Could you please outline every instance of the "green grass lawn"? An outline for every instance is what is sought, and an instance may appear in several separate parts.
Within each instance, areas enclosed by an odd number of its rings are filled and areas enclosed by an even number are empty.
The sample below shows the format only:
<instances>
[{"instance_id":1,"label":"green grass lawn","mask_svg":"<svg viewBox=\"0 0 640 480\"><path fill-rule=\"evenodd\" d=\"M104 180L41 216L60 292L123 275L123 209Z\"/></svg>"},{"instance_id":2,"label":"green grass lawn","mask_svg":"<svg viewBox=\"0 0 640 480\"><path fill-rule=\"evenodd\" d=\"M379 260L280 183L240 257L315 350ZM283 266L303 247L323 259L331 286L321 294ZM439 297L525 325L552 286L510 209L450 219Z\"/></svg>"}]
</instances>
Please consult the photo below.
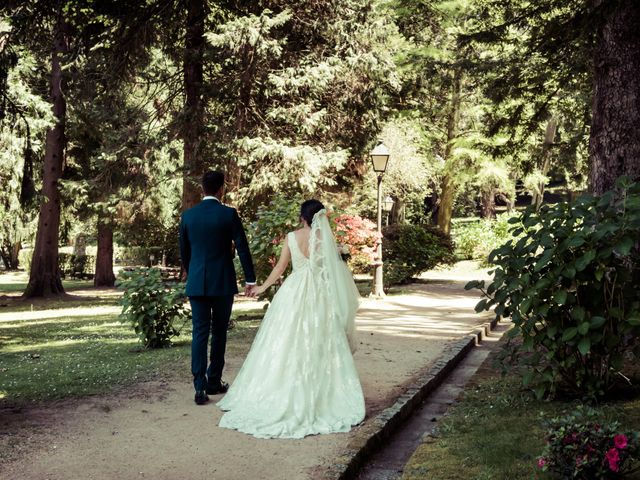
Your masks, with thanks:
<instances>
[{"instance_id":1,"label":"green grass lawn","mask_svg":"<svg viewBox=\"0 0 640 480\"><path fill-rule=\"evenodd\" d=\"M555 417L574 408L575 404L558 401L536 401L529 392L522 390L519 378L508 376L504 378L492 368L483 367L467 388L461 400L451 408L449 414L442 419L437 436L431 438L417 449L405 469L403 480L427 479L432 480L479 480L552 478L537 471L536 462L544 447L544 434L543 419ZM601 404L604 416L619 420L624 429L640 430L640 399ZM640 479L640 473L625 478Z\"/></svg>"},{"instance_id":2,"label":"green grass lawn","mask_svg":"<svg viewBox=\"0 0 640 480\"><path fill-rule=\"evenodd\" d=\"M22 293L26 288L28 280L28 275L24 272L18 271L20 272L5 272L0 275L0 296L5 295L14 295L18 293ZM89 288L93 286L93 281L91 280L64 279L63 284L66 291L71 291L85 288Z\"/></svg>"},{"instance_id":3,"label":"green grass lawn","mask_svg":"<svg viewBox=\"0 0 640 480\"><path fill-rule=\"evenodd\" d=\"M157 350L141 350L137 337L128 324L120 324L119 317L118 295L113 291L96 290L94 294L85 290L82 295L71 299L39 300L35 303L15 302L0 308L0 405L9 405L108 392L125 385L152 379L167 378L190 378L190 355L191 323L187 320L179 337L174 338L174 347ZM245 310L233 312L240 320L230 332L229 354L247 349L259 324L263 309ZM11 283L8 289L3 286L3 275L0 279L0 296L13 291L15 283ZM89 282L75 284L76 288L88 288Z\"/></svg>"}]
</instances>

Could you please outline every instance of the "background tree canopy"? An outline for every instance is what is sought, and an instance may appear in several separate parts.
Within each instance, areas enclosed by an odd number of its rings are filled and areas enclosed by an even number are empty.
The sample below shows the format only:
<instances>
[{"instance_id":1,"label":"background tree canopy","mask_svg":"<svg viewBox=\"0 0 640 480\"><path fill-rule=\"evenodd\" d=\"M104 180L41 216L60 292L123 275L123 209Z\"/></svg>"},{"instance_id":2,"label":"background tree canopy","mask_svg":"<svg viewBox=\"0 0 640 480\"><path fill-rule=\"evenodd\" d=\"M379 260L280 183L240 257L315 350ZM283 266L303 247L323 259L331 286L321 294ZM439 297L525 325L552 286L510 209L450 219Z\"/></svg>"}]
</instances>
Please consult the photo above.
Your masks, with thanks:
<instances>
[{"instance_id":1,"label":"background tree canopy","mask_svg":"<svg viewBox=\"0 0 640 480\"><path fill-rule=\"evenodd\" d=\"M225 201L236 206L249 221L275 197L317 196L352 214L375 219L375 177L368 164L368 152L380 138L390 147L392 155L384 192L395 200L389 223L434 223L447 235L456 216L494 217L497 211L571 198L586 188L602 195L621 174L637 180L640 174L640 5L632 0L592 1L455 0L439 1L322 0L317 2L265 1L150 0L145 2L74 0L4 2L0 8L0 241L0 258L5 269L18 269L20 257L30 256L31 276L25 296L62 294L57 246L84 245L84 237L96 252L95 285L114 285L113 261L148 263L149 258L175 263L175 227L180 212L200 200L199 178L206 169L221 168L229 174Z\"/></svg>"}]
</instances>

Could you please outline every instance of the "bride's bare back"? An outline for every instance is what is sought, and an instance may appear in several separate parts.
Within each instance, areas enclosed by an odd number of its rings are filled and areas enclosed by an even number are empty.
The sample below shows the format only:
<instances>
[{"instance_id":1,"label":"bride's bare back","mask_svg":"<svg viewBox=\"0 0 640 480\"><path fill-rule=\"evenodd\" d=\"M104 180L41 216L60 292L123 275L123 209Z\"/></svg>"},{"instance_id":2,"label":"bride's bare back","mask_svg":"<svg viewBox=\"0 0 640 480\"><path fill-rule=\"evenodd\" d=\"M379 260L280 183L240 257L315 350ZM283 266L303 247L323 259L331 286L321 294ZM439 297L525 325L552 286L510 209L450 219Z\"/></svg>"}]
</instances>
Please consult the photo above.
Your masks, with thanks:
<instances>
[{"instance_id":1,"label":"bride's bare back","mask_svg":"<svg viewBox=\"0 0 640 480\"><path fill-rule=\"evenodd\" d=\"M294 231L295 238L300 252L306 257L309 258L309 241L311 229L307 227L301 228L301 229Z\"/></svg>"}]
</instances>

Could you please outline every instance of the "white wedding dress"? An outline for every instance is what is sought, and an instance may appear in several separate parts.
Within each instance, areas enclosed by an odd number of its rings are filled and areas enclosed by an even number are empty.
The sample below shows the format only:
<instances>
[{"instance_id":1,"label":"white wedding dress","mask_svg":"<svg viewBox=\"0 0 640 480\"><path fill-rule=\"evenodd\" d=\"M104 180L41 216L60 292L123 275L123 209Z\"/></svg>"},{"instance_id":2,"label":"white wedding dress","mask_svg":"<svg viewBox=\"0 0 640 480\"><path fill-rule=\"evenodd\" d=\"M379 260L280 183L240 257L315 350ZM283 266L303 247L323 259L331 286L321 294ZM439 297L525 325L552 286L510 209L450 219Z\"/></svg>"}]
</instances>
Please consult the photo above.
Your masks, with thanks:
<instances>
[{"instance_id":1,"label":"white wedding dress","mask_svg":"<svg viewBox=\"0 0 640 480\"><path fill-rule=\"evenodd\" d=\"M247 358L225 397L217 405L226 412L220 420L220 427L234 429L261 438L301 438L307 435L346 432L364 419L365 409L363 393L353 359L350 344L358 298L357 290L350 273L339 257L324 209L313 218L309 259L301 252L293 232L287 235L293 270L277 292L262 322Z\"/></svg>"}]
</instances>

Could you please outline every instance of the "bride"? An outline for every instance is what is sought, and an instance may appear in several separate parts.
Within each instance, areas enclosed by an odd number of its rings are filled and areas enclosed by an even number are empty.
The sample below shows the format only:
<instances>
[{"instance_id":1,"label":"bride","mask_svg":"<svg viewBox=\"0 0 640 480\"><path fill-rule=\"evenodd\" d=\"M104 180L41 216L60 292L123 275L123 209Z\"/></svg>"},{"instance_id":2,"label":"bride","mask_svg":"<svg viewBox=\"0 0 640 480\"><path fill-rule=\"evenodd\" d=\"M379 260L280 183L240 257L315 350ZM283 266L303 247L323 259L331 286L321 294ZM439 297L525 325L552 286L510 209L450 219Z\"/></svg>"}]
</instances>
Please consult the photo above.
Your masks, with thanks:
<instances>
[{"instance_id":1,"label":"bride","mask_svg":"<svg viewBox=\"0 0 640 480\"><path fill-rule=\"evenodd\" d=\"M308 435L348 431L363 420L365 413L363 393L352 356L354 322L359 296L351 274L339 255L324 207L318 200L309 200L302 203L300 216L303 228L287 234L283 244L281 257L264 284L256 288L255 293L260 295L280 278L291 259L293 269L274 297L243 365L227 394L217 405L226 412L220 420L220 427L233 429L262 438L301 438Z\"/></svg>"}]
</instances>

